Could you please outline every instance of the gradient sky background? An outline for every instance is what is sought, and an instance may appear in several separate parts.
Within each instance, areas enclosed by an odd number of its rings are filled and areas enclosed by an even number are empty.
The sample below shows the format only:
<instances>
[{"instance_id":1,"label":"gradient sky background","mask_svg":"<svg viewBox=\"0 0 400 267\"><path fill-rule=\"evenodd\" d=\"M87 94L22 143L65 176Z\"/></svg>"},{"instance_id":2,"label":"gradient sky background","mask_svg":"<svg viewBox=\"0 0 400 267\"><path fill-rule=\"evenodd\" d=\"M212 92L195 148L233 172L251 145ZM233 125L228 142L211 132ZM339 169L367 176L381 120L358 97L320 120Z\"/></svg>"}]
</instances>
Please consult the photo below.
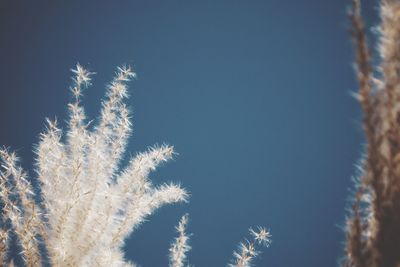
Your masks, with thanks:
<instances>
[{"instance_id":1,"label":"gradient sky background","mask_svg":"<svg viewBox=\"0 0 400 267\"><path fill-rule=\"evenodd\" d=\"M359 107L349 93L357 87L352 68L353 53L347 30L346 8L351 0L242 0L94 1L18 1L6 0L0 2L0 144L13 147L23 159L23 164L32 174L33 145L44 126L44 118L57 116L61 122L66 118L66 105L69 100L70 70L78 62L96 72L93 84L85 93L84 103L91 118L96 118L105 84L112 78L116 66L124 63L133 64L139 77L132 85L130 102L134 115L134 134L127 149L133 154L153 144L166 142L175 146L179 156L153 173L152 178L156 184L169 180L180 181L192 194L189 204L164 207L155 214L126 242L126 257L143 266L167 266L169 245L175 234L174 227L185 212L189 212L192 250L189 255L190 262L198 266L226 266L239 242L245 237L250 226L264 225L272 229L273 245L265 250L257 262L257 266L336 266L342 250L344 235L341 229L344 223L346 201L357 161L361 155L363 138L359 122L360 114ZM376 0L365 1L365 16L370 26L376 23Z\"/></svg>"}]
</instances>

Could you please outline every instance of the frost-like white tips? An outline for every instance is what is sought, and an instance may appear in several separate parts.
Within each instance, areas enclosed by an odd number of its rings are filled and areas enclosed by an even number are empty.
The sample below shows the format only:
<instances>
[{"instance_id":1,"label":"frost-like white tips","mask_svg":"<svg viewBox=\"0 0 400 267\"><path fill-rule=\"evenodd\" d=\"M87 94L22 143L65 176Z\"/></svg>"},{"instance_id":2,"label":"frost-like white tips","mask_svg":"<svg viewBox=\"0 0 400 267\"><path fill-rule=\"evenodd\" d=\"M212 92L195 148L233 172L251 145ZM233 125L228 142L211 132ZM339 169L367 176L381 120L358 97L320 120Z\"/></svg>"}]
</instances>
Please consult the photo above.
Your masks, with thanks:
<instances>
[{"instance_id":1,"label":"frost-like white tips","mask_svg":"<svg viewBox=\"0 0 400 267\"><path fill-rule=\"evenodd\" d=\"M263 227L258 226L256 231L251 228L250 229L250 233L259 244L267 246L267 247L270 246L271 242L271 236L270 231Z\"/></svg>"},{"instance_id":2,"label":"frost-like white tips","mask_svg":"<svg viewBox=\"0 0 400 267\"><path fill-rule=\"evenodd\" d=\"M155 186L148 177L158 166L174 157L174 148L168 145L154 146L132 158L124 169L119 168L131 129L129 113L124 101L128 96L126 83L137 76L129 66L118 67L114 78L108 86L106 96L102 103L99 122L92 127L88 127L84 110L80 102L82 87L90 84L92 74L78 64L73 71L74 75L72 89L74 97L69 106L69 118L64 140L62 130L58 128L56 120L52 121L47 118L47 130L40 135L40 141L36 148L36 171L39 182L42 202L38 204L31 184L26 174L18 164L17 156L4 148L0 148L0 198L3 214L0 218L0 266L12 266L12 260L7 258L9 234L12 230L20 242L21 254L27 266L51 265L56 267L71 266L129 267L136 266L124 260L122 248L125 240L147 217L164 205L188 201L189 193L177 183L167 183ZM186 253L192 248L188 245L189 235L185 232L189 215L184 215L176 228L178 235L172 244L170 250L170 267L183 267L186 260ZM270 233L262 227L256 231L251 230L254 241L241 244L239 251L234 254L236 261L232 266L247 266L257 254L255 244L270 245ZM39 243L39 240L43 242L44 250Z\"/></svg>"},{"instance_id":3,"label":"frost-like white tips","mask_svg":"<svg viewBox=\"0 0 400 267\"><path fill-rule=\"evenodd\" d=\"M191 248L188 243L189 239L189 235L186 232L186 226L188 222L188 214L185 214L181 219L178 225L176 228L177 231L179 236L175 238L169 250L170 252L169 256L170 260L169 266L172 267L183 267L186 261L187 256L187 252L190 251Z\"/></svg>"},{"instance_id":4,"label":"frost-like white tips","mask_svg":"<svg viewBox=\"0 0 400 267\"><path fill-rule=\"evenodd\" d=\"M115 80L118 81L128 81L132 78L136 78L137 75L136 74L131 67L131 66L124 65L117 68L117 74Z\"/></svg>"},{"instance_id":5,"label":"frost-like white tips","mask_svg":"<svg viewBox=\"0 0 400 267\"><path fill-rule=\"evenodd\" d=\"M71 69L71 70L75 75L75 77L73 78L76 83L80 85L90 85L91 77L94 73L90 72L85 69L78 63L77 62L75 69Z\"/></svg>"},{"instance_id":6,"label":"frost-like white tips","mask_svg":"<svg viewBox=\"0 0 400 267\"><path fill-rule=\"evenodd\" d=\"M186 190L185 190L178 185L171 183L169 184L164 184L162 185L154 191L153 195L154 203L164 204L171 203L182 202L186 202L188 199L189 195Z\"/></svg>"},{"instance_id":7,"label":"frost-like white tips","mask_svg":"<svg viewBox=\"0 0 400 267\"><path fill-rule=\"evenodd\" d=\"M26 173L18 165L18 160L15 153L10 153L4 148L0 150L0 159L1 163L0 174L0 196L3 207L3 215L1 219L4 221L10 220L14 232L20 241L22 258L28 266L37 266L41 264L41 260L37 236L39 233L44 237L45 234L42 230L44 226L44 222L40 217L41 215L40 208L36 206L32 186L26 178ZM3 222L1 230L4 239L4 234L8 234L11 229L7 229L8 223ZM3 240L5 254L7 252L8 246L7 240ZM0 255L1 259L5 260L5 255ZM1 265L5 262L0 262ZM1 249L0 253L3 253Z\"/></svg>"},{"instance_id":8,"label":"frost-like white tips","mask_svg":"<svg viewBox=\"0 0 400 267\"><path fill-rule=\"evenodd\" d=\"M130 66L117 67L116 75L107 88L107 93L102 105L100 120L91 130L87 126L85 113L80 101L83 86L90 85L92 73L78 64L72 71L75 75L71 88L74 98L68 106L70 115L65 141L61 138L62 130L58 128L56 121L47 120L47 129L40 137L40 141L36 149L37 160L36 169L40 183L43 201L42 205L37 205L33 196L34 192L24 172L17 164L17 156L6 149L0 149L1 170L0 175L0 196L5 216L10 220L21 244L23 258L28 266L40 266L42 259L41 252L38 248L38 237L45 242L51 266L135 266L123 259L122 244L130 233L142 223L147 216L163 205L187 200L189 194L178 185L171 183L154 187L147 176L160 164L173 157L173 147L165 145L155 146L133 158L124 171L118 168L127 144L127 139L131 130L129 112L123 100L128 96L126 83L136 76ZM8 229L0 227L0 265L7 261L2 250L7 251Z\"/></svg>"},{"instance_id":9,"label":"frost-like white tips","mask_svg":"<svg viewBox=\"0 0 400 267\"><path fill-rule=\"evenodd\" d=\"M271 243L271 236L270 232L263 227L258 227L256 231L250 228L250 233L253 237L252 241L247 240L244 242L240 242L238 250L233 253L234 258L231 264L228 265L231 267L248 267L252 266L253 261L259 253L256 248L256 245L262 245L268 247Z\"/></svg>"}]
</instances>

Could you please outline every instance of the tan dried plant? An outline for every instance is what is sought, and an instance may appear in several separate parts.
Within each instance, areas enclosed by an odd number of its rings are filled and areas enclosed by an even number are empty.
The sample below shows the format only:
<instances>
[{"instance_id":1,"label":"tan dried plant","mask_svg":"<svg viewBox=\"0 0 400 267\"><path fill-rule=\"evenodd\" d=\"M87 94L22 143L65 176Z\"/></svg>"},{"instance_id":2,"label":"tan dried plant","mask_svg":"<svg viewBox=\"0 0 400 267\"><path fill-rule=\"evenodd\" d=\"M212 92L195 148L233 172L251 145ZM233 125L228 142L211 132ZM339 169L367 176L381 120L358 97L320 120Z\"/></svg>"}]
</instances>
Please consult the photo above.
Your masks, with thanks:
<instances>
[{"instance_id":1,"label":"tan dried plant","mask_svg":"<svg viewBox=\"0 0 400 267\"><path fill-rule=\"evenodd\" d=\"M360 173L358 178L356 191L347 223L347 236L343 266L362 267L400 267L400 1L394 0L381 0L380 5L380 23L377 28L379 39L378 47L379 61L377 67L373 68L371 61L371 52L369 48L362 18L360 12L360 0L353 0L350 16L352 27L352 34L356 50L356 68L359 85L359 90L356 96L362 108L364 116L363 123L366 140L365 154L359 167Z\"/></svg>"}]
</instances>

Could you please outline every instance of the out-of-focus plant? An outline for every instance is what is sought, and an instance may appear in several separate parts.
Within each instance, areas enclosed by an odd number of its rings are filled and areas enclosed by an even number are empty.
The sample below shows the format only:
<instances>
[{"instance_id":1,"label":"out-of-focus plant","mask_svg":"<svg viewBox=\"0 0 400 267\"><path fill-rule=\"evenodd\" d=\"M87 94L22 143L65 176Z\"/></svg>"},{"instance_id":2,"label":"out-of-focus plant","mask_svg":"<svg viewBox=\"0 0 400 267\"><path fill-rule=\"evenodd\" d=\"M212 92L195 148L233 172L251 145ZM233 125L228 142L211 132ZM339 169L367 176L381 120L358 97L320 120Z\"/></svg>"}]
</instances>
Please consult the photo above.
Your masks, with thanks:
<instances>
[{"instance_id":1,"label":"out-of-focus plant","mask_svg":"<svg viewBox=\"0 0 400 267\"><path fill-rule=\"evenodd\" d=\"M362 18L360 14L360 0L353 0L353 4L349 15L352 23L352 35L356 50L356 70L359 83L359 90L355 95L361 105L364 116L363 123L366 140L365 152L359 168L360 172L357 180L355 194L346 228L347 236L343 266L360 267L395 267L400 266L400 1L394 0L381 0L380 5L380 23L376 29L379 39L378 48L379 62L375 68L371 64L371 52L369 48Z\"/></svg>"}]
</instances>

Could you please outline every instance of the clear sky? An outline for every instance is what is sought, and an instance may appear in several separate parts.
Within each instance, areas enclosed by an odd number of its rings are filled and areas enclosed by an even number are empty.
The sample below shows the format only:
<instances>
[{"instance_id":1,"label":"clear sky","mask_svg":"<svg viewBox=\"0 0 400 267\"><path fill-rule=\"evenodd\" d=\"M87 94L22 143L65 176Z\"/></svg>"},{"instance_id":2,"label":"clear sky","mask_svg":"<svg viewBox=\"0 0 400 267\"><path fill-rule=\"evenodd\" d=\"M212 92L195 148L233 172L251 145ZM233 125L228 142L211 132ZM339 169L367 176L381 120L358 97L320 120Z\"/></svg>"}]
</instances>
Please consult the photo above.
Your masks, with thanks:
<instances>
[{"instance_id":1,"label":"clear sky","mask_svg":"<svg viewBox=\"0 0 400 267\"><path fill-rule=\"evenodd\" d=\"M112 77L116 66L124 63L133 64L139 78L132 83L129 104L133 111L134 131L128 149L132 155L156 143L173 144L179 154L174 161L166 164L151 176L155 184L170 180L179 181L191 192L190 203L165 207L149 218L126 243L126 257L145 267L167 266L169 245L175 235L174 227L183 213L189 212L192 250L189 254L190 263L200 267L226 266L238 244L246 235L248 227L262 225L272 229L273 243L257 261L257 266L302 266L307 267L336 266L343 247L345 210L355 164L361 155L363 139L358 105L349 93L357 87L352 68L353 52L347 31L348 27L346 12L351 0L176 0L56 1L46 0L28 1L2 0L0 4L0 144L13 147L23 159L23 164L32 174L33 145L44 126L44 118L57 116L61 122L66 119L66 104L69 99L70 69L78 62L95 72L93 86L86 91L84 100L89 116L96 118L105 85ZM376 23L376 0L364 1L366 18L369 26Z\"/></svg>"}]
</instances>

